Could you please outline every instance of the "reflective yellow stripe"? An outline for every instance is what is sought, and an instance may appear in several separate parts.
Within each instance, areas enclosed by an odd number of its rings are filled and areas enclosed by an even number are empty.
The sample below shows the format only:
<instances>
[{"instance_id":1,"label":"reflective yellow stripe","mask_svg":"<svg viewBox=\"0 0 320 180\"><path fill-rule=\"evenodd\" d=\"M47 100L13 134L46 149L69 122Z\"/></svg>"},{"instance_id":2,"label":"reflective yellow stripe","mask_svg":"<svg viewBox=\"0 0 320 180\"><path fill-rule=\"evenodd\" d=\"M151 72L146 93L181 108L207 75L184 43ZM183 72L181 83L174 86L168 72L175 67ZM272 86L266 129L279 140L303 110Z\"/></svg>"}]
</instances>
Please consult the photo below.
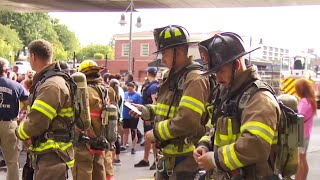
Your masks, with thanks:
<instances>
[{"instance_id":1,"label":"reflective yellow stripe","mask_svg":"<svg viewBox=\"0 0 320 180\"><path fill-rule=\"evenodd\" d=\"M222 149L222 153L224 162L228 169L229 168L231 170L235 168L230 164L230 163L227 153L227 148L229 148L229 146L227 145L225 146L223 146Z\"/></svg>"},{"instance_id":2,"label":"reflective yellow stripe","mask_svg":"<svg viewBox=\"0 0 320 180\"><path fill-rule=\"evenodd\" d=\"M278 142L278 132L276 131L273 139L272 144L277 144Z\"/></svg>"},{"instance_id":3,"label":"reflective yellow stripe","mask_svg":"<svg viewBox=\"0 0 320 180\"><path fill-rule=\"evenodd\" d=\"M50 139L49 138L46 142L42 143L40 143L38 147L35 147L31 146L30 145L29 150L35 152L40 152L51 149L59 149L64 151L65 150L71 147L72 145L72 143L56 142L54 140Z\"/></svg>"},{"instance_id":4,"label":"reflective yellow stripe","mask_svg":"<svg viewBox=\"0 0 320 180\"><path fill-rule=\"evenodd\" d=\"M183 35L182 34L181 32L180 29L176 28L174 29L175 37Z\"/></svg>"},{"instance_id":5,"label":"reflective yellow stripe","mask_svg":"<svg viewBox=\"0 0 320 180\"><path fill-rule=\"evenodd\" d=\"M166 121L162 121L158 123L158 131L161 138L161 139L166 140L171 139L174 137L170 134L168 126L169 124L168 125L168 120L164 120Z\"/></svg>"},{"instance_id":6,"label":"reflective yellow stripe","mask_svg":"<svg viewBox=\"0 0 320 180\"><path fill-rule=\"evenodd\" d=\"M173 106L171 106L171 109L170 106L165 104L157 103L156 108L155 106L155 111L154 111L156 115L160 115L166 117L168 113L169 109L170 109L169 118L171 118L175 116L176 114L177 107Z\"/></svg>"},{"instance_id":7,"label":"reflective yellow stripe","mask_svg":"<svg viewBox=\"0 0 320 180\"><path fill-rule=\"evenodd\" d=\"M25 124L24 120L23 123L22 121L18 129L18 133L19 137L23 140L29 139L31 137L29 136L28 136L24 130L24 122Z\"/></svg>"},{"instance_id":8,"label":"reflective yellow stripe","mask_svg":"<svg viewBox=\"0 0 320 180\"><path fill-rule=\"evenodd\" d=\"M241 133L244 133L242 132L247 131L251 133L252 134L256 135L260 137L266 141L271 145L274 138L275 133L272 129L272 128L260 122L254 121L250 121L248 122L247 122L243 125L242 125L240 129Z\"/></svg>"},{"instance_id":9,"label":"reflective yellow stripe","mask_svg":"<svg viewBox=\"0 0 320 180\"><path fill-rule=\"evenodd\" d=\"M236 169L244 166L240 161L237 156L235 152L234 146L235 144L234 143L230 145L230 151L232 159L232 160L235 164L236 165Z\"/></svg>"},{"instance_id":10,"label":"reflective yellow stripe","mask_svg":"<svg viewBox=\"0 0 320 180\"><path fill-rule=\"evenodd\" d=\"M151 108L155 113L157 105L150 105Z\"/></svg>"},{"instance_id":11,"label":"reflective yellow stripe","mask_svg":"<svg viewBox=\"0 0 320 180\"><path fill-rule=\"evenodd\" d=\"M73 115L73 111L72 107L68 107L70 108L62 108L60 112L58 114L59 116L63 117L67 116L65 117L72 117Z\"/></svg>"},{"instance_id":12,"label":"reflective yellow stripe","mask_svg":"<svg viewBox=\"0 0 320 180\"><path fill-rule=\"evenodd\" d=\"M198 141L201 142L206 142L210 143L211 139L210 141L210 136L204 136Z\"/></svg>"},{"instance_id":13,"label":"reflective yellow stripe","mask_svg":"<svg viewBox=\"0 0 320 180\"><path fill-rule=\"evenodd\" d=\"M231 142L233 134L232 131L232 123L231 118L228 118L227 121L227 126L228 140L230 140Z\"/></svg>"},{"instance_id":14,"label":"reflective yellow stripe","mask_svg":"<svg viewBox=\"0 0 320 180\"><path fill-rule=\"evenodd\" d=\"M56 110L48 104L41 100L35 100L34 104L32 105L31 109L33 109L37 110L45 115L51 120L55 117L56 117L57 113L56 115Z\"/></svg>"},{"instance_id":15,"label":"reflective yellow stripe","mask_svg":"<svg viewBox=\"0 0 320 180\"><path fill-rule=\"evenodd\" d=\"M170 144L168 145L164 148L162 150L163 153L171 155L182 154L188 153L192 152L195 148L195 146L193 145L189 145L185 144L184 143L182 152L178 152L178 146L176 145Z\"/></svg>"},{"instance_id":16,"label":"reflective yellow stripe","mask_svg":"<svg viewBox=\"0 0 320 180\"><path fill-rule=\"evenodd\" d=\"M69 169L73 168L75 160L72 160L67 162L66 163Z\"/></svg>"},{"instance_id":17,"label":"reflective yellow stripe","mask_svg":"<svg viewBox=\"0 0 320 180\"><path fill-rule=\"evenodd\" d=\"M202 102L190 96L182 96L179 106L184 106L194 111L199 113L201 116L205 110L204 105Z\"/></svg>"},{"instance_id":18,"label":"reflective yellow stripe","mask_svg":"<svg viewBox=\"0 0 320 180\"><path fill-rule=\"evenodd\" d=\"M240 161L237 156L235 152L234 145L234 143L233 143L229 145L223 146L222 151L223 156L225 165L231 170L237 169L244 166Z\"/></svg>"},{"instance_id":19,"label":"reflective yellow stripe","mask_svg":"<svg viewBox=\"0 0 320 180\"><path fill-rule=\"evenodd\" d=\"M165 39L170 38L171 38L171 36L170 29L172 28L170 28L166 30L165 33L164 37Z\"/></svg>"}]
</instances>

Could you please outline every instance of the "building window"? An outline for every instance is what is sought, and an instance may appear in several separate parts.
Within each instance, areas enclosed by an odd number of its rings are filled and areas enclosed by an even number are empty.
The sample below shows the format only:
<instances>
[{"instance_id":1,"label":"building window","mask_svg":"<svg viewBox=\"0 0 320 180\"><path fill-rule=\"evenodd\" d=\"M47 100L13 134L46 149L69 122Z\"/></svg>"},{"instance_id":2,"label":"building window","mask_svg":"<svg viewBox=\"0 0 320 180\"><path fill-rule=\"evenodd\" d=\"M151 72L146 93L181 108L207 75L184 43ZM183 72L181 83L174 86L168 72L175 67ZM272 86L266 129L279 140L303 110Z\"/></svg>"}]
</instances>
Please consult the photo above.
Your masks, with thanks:
<instances>
[{"instance_id":1,"label":"building window","mask_svg":"<svg viewBox=\"0 0 320 180\"><path fill-rule=\"evenodd\" d=\"M289 50L287 49L285 51L287 55L289 52Z\"/></svg>"},{"instance_id":2,"label":"building window","mask_svg":"<svg viewBox=\"0 0 320 180\"><path fill-rule=\"evenodd\" d=\"M267 50L267 46L264 46L264 50Z\"/></svg>"},{"instance_id":3,"label":"building window","mask_svg":"<svg viewBox=\"0 0 320 180\"><path fill-rule=\"evenodd\" d=\"M275 52L274 56L278 56L280 54L276 53Z\"/></svg>"},{"instance_id":4,"label":"building window","mask_svg":"<svg viewBox=\"0 0 320 180\"><path fill-rule=\"evenodd\" d=\"M269 47L269 51L273 51L273 47Z\"/></svg>"},{"instance_id":5,"label":"building window","mask_svg":"<svg viewBox=\"0 0 320 180\"><path fill-rule=\"evenodd\" d=\"M122 44L122 56L129 56L129 44Z\"/></svg>"},{"instance_id":6,"label":"building window","mask_svg":"<svg viewBox=\"0 0 320 180\"><path fill-rule=\"evenodd\" d=\"M275 48L275 52L278 52L278 48Z\"/></svg>"},{"instance_id":7,"label":"building window","mask_svg":"<svg viewBox=\"0 0 320 180\"><path fill-rule=\"evenodd\" d=\"M269 56L273 56L273 53L271 52L269 52Z\"/></svg>"},{"instance_id":8,"label":"building window","mask_svg":"<svg viewBox=\"0 0 320 180\"><path fill-rule=\"evenodd\" d=\"M149 44L141 44L140 47L140 56L149 56Z\"/></svg>"},{"instance_id":9,"label":"building window","mask_svg":"<svg viewBox=\"0 0 320 180\"><path fill-rule=\"evenodd\" d=\"M265 51L263 51L263 55L265 55L266 57L267 53L266 51Z\"/></svg>"},{"instance_id":10,"label":"building window","mask_svg":"<svg viewBox=\"0 0 320 180\"><path fill-rule=\"evenodd\" d=\"M267 59L267 57L265 56L263 56L263 59Z\"/></svg>"},{"instance_id":11,"label":"building window","mask_svg":"<svg viewBox=\"0 0 320 180\"><path fill-rule=\"evenodd\" d=\"M271 62L273 58L271 57L268 58Z\"/></svg>"},{"instance_id":12,"label":"building window","mask_svg":"<svg viewBox=\"0 0 320 180\"><path fill-rule=\"evenodd\" d=\"M284 51L284 49L280 49L280 52L283 53Z\"/></svg>"}]
</instances>

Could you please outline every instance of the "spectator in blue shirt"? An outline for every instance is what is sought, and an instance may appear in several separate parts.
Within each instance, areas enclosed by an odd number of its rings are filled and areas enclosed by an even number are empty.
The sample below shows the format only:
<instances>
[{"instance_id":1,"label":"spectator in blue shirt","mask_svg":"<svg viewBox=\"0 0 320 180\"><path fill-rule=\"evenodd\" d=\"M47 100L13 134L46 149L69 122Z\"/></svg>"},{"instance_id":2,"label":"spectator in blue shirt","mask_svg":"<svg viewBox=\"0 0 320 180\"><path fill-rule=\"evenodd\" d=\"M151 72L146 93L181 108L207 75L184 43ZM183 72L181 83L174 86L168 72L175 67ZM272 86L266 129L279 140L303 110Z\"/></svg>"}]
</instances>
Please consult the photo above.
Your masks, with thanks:
<instances>
[{"instance_id":1,"label":"spectator in blue shirt","mask_svg":"<svg viewBox=\"0 0 320 180\"><path fill-rule=\"evenodd\" d=\"M131 154L135 154L135 149L137 142L137 127L139 119L139 118L132 117L129 113L130 109L125 106L123 108L123 140L122 142L123 146L121 147L121 151L126 151L126 145L128 142L129 129L131 130L132 144ZM135 88L135 84L131 82L130 82L128 83L127 84L127 92L125 92L125 94L124 101L125 101L136 104L142 104L142 98L140 94L136 92Z\"/></svg>"},{"instance_id":2,"label":"spectator in blue shirt","mask_svg":"<svg viewBox=\"0 0 320 180\"><path fill-rule=\"evenodd\" d=\"M17 127L17 118L19 113L20 101L21 101L24 107L20 110L24 112L27 108L28 102L28 93L22 85L6 77L9 69L9 63L7 59L0 58L0 137L1 147L2 153L8 169L7 174L7 179L14 180L19 180L19 168L18 159L19 155L18 144L18 140L15 134L15 130Z\"/></svg>"}]
</instances>

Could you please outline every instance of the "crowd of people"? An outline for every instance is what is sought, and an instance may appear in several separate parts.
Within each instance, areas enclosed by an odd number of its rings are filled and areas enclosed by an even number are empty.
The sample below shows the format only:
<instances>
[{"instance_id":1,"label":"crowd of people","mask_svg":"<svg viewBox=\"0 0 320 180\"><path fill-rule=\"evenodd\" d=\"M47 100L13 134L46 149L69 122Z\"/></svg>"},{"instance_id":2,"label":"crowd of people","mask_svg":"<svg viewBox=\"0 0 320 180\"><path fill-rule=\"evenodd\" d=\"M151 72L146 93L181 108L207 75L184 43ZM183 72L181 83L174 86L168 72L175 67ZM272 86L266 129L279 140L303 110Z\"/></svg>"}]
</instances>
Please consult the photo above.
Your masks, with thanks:
<instances>
[{"instance_id":1,"label":"crowd of people","mask_svg":"<svg viewBox=\"0 0 320 180\"><path fill-rule=\"evenodd\" d=\"M256 50L245 50L240 36L231 32L219 33L208 39L199 43L199 49L204 65L195 64L188 55L188 47L196 42L190 42L187 30L181 26L174 25L155 29L154 36L157 47L156 53L162 53L162 62L168 69L168 73L160 83L157 78L157 68L150 67L146 70L147 76L141 89L131 73L123 77L119 74L100 73L104 70L94 60L84 60L73 74L65 62L52 62L52 44L42 39L31 42L28 49L31 68L22 78L9 69L9 62L5 59L0 59L0 138L2 153L8 169L7 179L14 180L19 179L18 174L19 140L28 151L27 161L23 171L23 180L67 179L67 170L71 169L74 180L105 179L114 179L113 165L121 165L120 154L130 149L131 154L135 155L138 143L144 145L144 155L142 160L132 166L137 167L150 167L150 170L156 170L155 180L192 180L196 178L223 179L280 179L279 174L275 174L277 147L278 126L282 116L281 107L271 88L259 79L256 69L246 63L244 56ZM308 169L306 155L313 120L317 107L313 90L307 80L299 79L294 86L300 99L297 108L299 113L304 116L304 147L300 148L300 164L295 178L303 180L307 179ZM144 138L145 142L141 143L143 136L137 127L140 120L143 120ZM142 112L139 114L128 107L127 102ZM154 156L150 164L149 157L152 149ZM115 127L111 126L115 119ZM131 148L129 144L131 136Z\"/></svg>"}]
</instances>

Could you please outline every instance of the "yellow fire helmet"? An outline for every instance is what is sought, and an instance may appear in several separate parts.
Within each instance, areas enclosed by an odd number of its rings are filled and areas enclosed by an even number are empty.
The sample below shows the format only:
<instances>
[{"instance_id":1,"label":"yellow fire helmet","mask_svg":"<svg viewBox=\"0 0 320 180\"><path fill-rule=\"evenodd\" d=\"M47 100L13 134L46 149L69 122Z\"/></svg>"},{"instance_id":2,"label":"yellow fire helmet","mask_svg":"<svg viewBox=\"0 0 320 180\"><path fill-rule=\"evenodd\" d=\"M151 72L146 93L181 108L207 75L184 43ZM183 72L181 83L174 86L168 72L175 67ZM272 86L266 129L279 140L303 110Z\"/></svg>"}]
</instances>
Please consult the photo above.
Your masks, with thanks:
<instances>
[{"instance_id":1,"label":"yellow fire helmet","mask_svg":"<svg viewBox=\"0 0 320 180\"><path fill-rule=\"evenodd\" d=\"M103 67L99 67L97 63L95 61L91 60L84 60L79 66L78 71L83 73L87 75L90 74L99 72L104 69Z\"/></svg>"}]
</instances>

